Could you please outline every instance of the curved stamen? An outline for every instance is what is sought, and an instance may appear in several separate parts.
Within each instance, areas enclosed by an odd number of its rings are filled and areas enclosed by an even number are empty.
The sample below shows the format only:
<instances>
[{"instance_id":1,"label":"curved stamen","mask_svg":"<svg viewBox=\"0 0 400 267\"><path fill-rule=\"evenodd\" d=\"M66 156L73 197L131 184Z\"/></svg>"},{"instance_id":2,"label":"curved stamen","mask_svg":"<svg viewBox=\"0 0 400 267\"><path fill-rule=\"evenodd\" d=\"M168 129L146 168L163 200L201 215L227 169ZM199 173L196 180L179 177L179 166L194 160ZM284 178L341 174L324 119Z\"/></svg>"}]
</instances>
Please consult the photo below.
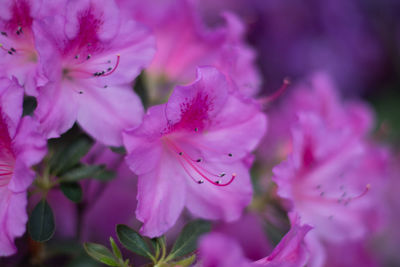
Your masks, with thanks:
<instances>
[{"instance_id":1,"label":"curved stamen","mask_svg":"<svg viewBox=\"0 0 400 267\"><path fill-rule=\"evenodd\" d=\"M359 199L365 196L369 191L371 187L370 183L365 186L365 189L358 195L354 196L350 196L346 198L346 192L343 193L340 198L325 197L325 192L320 192L319 197L307 197L310 199L314 201L334 202L340 204L348 205L351 201Z\"/></svg>"},{"instance_id":2,"label":"curved stamen","mask_svg":"<svg viewBox=\"0 0 400 267\"><path fill-rule=\"evenodd\" d=\"M285 92L288 87L290 84L291 83L289 78L286 77L283 81L282 85L276 92L269 96L259 99L259 103L264 104L268 104L274 101Z\"/></svg>"},{"instance_id":3,"label":"curved stamen","mask_svg":"<svg viewBox=\"0 0 400 267\"><path fill-rule=\"evenodd\" d=\"M115 65L113 69L109 70L109 72L105 74L100 75L103 77L111 75L117 68L119 64L120 60L120 56L118 53L117 58L117 60Z\"/></svg>"},{"instance_id":4,"label":"curved stamen","mask_svg":"<svg viewBox=\"0 0 400 267\"><path fill-rule=\"evenodd\" d=\"M232 174L231 179L227 182L222 184L220 180L214 181L207 176L203 172L209 173L208 174L217 178L221 178L225 176L225 172L218 175L214 174L202 167L196 164L197 161L195 161L190 157L181 149L169 139L165 139L169 145L170 146L172 147L173 152L177 154L178 159L185 171L189 176L191 179L200 184L204 182L203 180L197 180L192 176L190 172L185 165L185 163L189 165L195 172L210 183L216 186L226 186L232 183L235 178L236 178L236 174L234 173Z\"/></svg>"},{"instance_id":5,"label":"curved stamen","mask_svg":"<svg viewBox=\"0 0 400 267\"><path fill-rule=\"evenodd\" d=\"M371 185L369 184L367 184L363 192L357 196L353 197L350 197L349 200L352 200L359 199L366 195L369 191L371 187Z\"/></svg>"}]
</instances>

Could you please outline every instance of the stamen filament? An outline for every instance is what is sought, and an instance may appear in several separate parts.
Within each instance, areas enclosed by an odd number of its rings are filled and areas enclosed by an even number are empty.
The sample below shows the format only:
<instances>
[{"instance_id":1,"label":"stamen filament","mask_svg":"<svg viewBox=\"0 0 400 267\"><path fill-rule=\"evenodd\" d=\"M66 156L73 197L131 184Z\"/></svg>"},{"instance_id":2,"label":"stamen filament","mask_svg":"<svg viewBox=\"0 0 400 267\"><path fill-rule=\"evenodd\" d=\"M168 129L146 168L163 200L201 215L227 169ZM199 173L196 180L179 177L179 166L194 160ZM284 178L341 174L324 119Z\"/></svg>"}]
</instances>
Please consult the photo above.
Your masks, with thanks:
<instances>
[{"instance_id":1,"label":"stamen filament","mask_svg":"<svg viewBox=\"0 0 400 267\"><path fill-rule=\"evenodd\" d=\"M220 179L221 178L225 176L225 172L218 175L212 173L201 166L196 165L196 161L194 160L180 149L179 147L170 140L166 138L167 143L171 146L173 152L177 155L178 159L185 171L189 176L192 180L200 184L204 182L203 180L196 180L192 175L185 165L185 163L189 165L194 171L207 181L212 184L216 186L226 186L232 183L235 178L236 178L236 174L234 173L232 174L231 179L227 182L222 184L220 180L214 181L208 177L202 172L205 172L212 176L213 176Z\"/></svg>"},{"instance_id":2,"label":"stamen filament","mask_svg":"<svg viewBox=\"0 0 400 267\"><path fill-rule=\"evenodd\" d=\"M291 83L289 78L285 78L281 87L275 92L272 95L259 99L259 103L264 104L268 104L274 101L284 93L290 84Z\"/></svg>"},{"instance_id":3,"label":"stamen filament","mask_svg":"<svg viewBox=\"0 0 400 267\"><path fill-rule=\"evenodd\" d=\"M120 56L119 53L117 56L117 60L115 65L114 68L107 73L100 76L104 76L103 77L111 75L117 68L119 64L120 60Z\"/></svg>"}]
</instances>

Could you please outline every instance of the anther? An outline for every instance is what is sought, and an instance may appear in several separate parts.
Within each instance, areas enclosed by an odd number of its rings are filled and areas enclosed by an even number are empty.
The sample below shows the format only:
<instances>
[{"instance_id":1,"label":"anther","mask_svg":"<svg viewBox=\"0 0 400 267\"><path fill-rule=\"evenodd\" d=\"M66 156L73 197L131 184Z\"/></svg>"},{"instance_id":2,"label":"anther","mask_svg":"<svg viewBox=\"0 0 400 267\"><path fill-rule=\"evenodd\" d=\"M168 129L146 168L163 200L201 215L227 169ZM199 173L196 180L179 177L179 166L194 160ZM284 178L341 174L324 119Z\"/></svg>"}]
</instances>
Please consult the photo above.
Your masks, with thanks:
<instances>
[{"instance_id":1,"label":"anther","mask_svg":"<svg viewBox=\"0 0 400 267\"><path fill-rule=\"evenodd\" d=\"M183 152L179 152L178 154L182 156L183 154Z\"/></svg>"},{"instance_id":2,"label":"anther","mask_svg":"<svg viewBox=\"0 0 400 267\"><path fill-rule=\"evenodd\" d=\"M231 157L234 155L231 153L229 153L228 156Z\"/></svg>"},{"instance_id":3,"label":"anther","mask_svg":"<svg viewBox=\"0 0 400 267\"><path fill-rule=\"evenodd\" d=\"M104 88L108 88L108 85L104 85Z\"/></svg>"},{"instance_id":4,"label":"anther","mask_svg":"<svg viewBox=\"0 0 400 267\"><path fill-rule=\"evenodd\" d=\"M75 57L75 59L79 59L79 55L75 55L74 59Z\"/></svg>"},{"instance_id":5,"label":"anther","mask_svg":"<svg viewBox=\"0 0 400 267\"><path fill-rule=\"evenodd\" d=\"M199 162L197 163L202 162L202 159L201 158L197 159L196 162Z\"/></svg>"},{"instance_id":6,"label":"anther","mask_svg":"<svg viewBox=\"0 0 400 267\"><path fill-rule=\"evenodd\" d=\"M109 71L113 70L112 69L112 67L110 67L106 70Z\"/></svg>"},{"instance_id":7,"label":"anther","mask_svg":"<svg viewBox=\"0 0 400 267\"><path fill-rule=\"evenodd\" d=\"M79 94L83 94L83 91L79 91Z\"/></svg>"},{"instance_id":8,"label":"anther","mask_svg":"<svg viewBox=\"0 0 400 267\"><path fill-rule=\"evenodd\" d=\"M117 68L119 64L120 60L120 56L118 53L117 58L114 68L108 71L109 72L105 74L104 70L102 75L105 76L111 75Z\"/></svg>"},{"instance_id":9,"label":"anther","mask_svg":"<svg viewBox=\"0 0 400 267\"><path fill-rule=\"evenodd\" d=\"M222 183L218 180L214 182L217 184L219 184Z\"/></svg>"},{"instance_id":10,"label":"anther","mask_svg":"<svg viewBox=\"0 0 400 267\"><path fill-rule=\"evenodd\" d=\"M199 130L197 127L193 130L196 132L200 131Z\"/></svg>"},{"instance_id":11,"label":"anther","mask_svg":"<svg viewBox=\"0 0 400 267\"><path fill-rule=\"evenodd\" d=\"M2 31L1 34L2 35L7 37L8 36L6 32Z\"/></svg>"},{"instance_id":12,"label":"anther","mask_svg":"<svg viewBox=\"0 0 400 267\"><path fill-rule=\"evenodd\" d=\"M204 182L204 180L200 180L199 179L198 184L203 184Z\"/></svg>"},{"instance_id":13,"label":"anther","mask_svg":"<svg viewBox=\"0 0 400 267\"><path fill-rule=\"evenodd\" d=\"M12 55L14 54L10 51L8 51L8 54Z\"/></svg>"},{"instance_id":14,"label":"anther","mask_svg":"<svg viewBox=\"0 0 400 267\"><path fill-rule=\"evenodd\" d=\"M19 35L22 33L22 27L20 26L19 25L16 32L18 36Z\"/></svg>"},{"instance_id":15,"label":"anther","mask_svg":"<svg viewBox=\"0 0 400 267\"><path fill-rule=\"evenodd\" d=\"M87 59L88 61L91 57L91 54L88 54Z\"/></svg>"},{"instance_id":16,"label":"anther","mask_svg":"<svg viewBox=\"0 0 400 267\"><path fill-rule=\"evenodd\" d=\"M224 177L226 174L224 172L219 175L220 177Z\"/></svg>"},{"instance_id":17,"label":"anther","mask_svg":"<svg viewBox=\"0 0 400 267\"><path fill-rule=\"evenodd\" d=\"M10 49L12 52L16 52L16 50L15 49L11 47Z\"/></svg>"}]
</instances>

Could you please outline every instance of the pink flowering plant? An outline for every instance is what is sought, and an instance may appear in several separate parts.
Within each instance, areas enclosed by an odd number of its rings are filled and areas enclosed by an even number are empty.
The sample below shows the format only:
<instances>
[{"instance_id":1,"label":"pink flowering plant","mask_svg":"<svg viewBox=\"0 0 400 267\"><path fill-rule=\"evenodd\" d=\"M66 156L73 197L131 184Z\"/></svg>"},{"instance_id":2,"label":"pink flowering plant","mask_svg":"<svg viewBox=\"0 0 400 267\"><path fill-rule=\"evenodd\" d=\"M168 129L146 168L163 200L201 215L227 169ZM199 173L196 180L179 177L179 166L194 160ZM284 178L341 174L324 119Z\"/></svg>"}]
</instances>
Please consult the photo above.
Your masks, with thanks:
<instances>
[{"instance_id":1,"label":"pink flowering plant","mask_svg":"<svg viewBox=\"0 0 400 267\"><path fill-rule=\"evenodd\" d=\"M211 1L181 0L0 0L0 266L153 266L256 267L395 266L400 260L392 248L400 243L398 223L400 211L396 188L398 181L398 140L395 136L398 116L398 93L381 94L371 89L363 97L361 87L351 92L342 92L342 84L361 84L362 77L344 83L339 77L348 77L348 73L366 73L341 64L350 60L326 57L326 49L341 48L333 37L322 51L304 55L311 61L319 58L328 68L319 67L292 73L298 66L297 53L264 58L267 49L293 47L281 41L294 26L306 37L300 17L304 17L307 12L293 2L295 13L277 31L269 29L285 11L283 4L262 4L252 0ZM294 76L271 78L269 70L276 68ZM363 39L358 27L351 27L352 43ZM367 51L376 51L374 55L357 55L361 58L378 58L377 41ZM298 44L297 50L311 51L312 40ZM347 22L361 24L361 18ZM259 36L269 31L271 36ZM336 51L340 55L352 53Z\"/></svg>"}]
</instances>

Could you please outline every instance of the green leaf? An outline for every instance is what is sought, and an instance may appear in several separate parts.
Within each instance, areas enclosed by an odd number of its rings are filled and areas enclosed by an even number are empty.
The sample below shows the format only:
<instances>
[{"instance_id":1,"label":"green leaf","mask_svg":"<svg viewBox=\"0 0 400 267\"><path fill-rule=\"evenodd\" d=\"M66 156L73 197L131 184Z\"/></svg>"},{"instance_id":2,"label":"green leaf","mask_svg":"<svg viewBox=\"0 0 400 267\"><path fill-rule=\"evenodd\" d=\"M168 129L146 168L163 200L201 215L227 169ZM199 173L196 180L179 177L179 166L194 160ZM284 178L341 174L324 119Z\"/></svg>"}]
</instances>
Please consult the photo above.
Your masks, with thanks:
<instances>
[{"instance_id":1,"label":"green leaf","mask_svg":"<svg viewBox=\"0 0 400 267\"><path fill-rule=\"evenodd\" d=\"M192 252L196 249L197 243L198 238L203 234L211 230L211 225L209 222L202 220L196 220L190 222L186 224L173 246L170 255L166 258L169 260L181 257L188 254Z\"/></svg>"},{"instance_id":2,"label":"green leaf","mask_svg":"<svg viewBox=\"0 0 400 267\"><path fill-rule=\"evenodd\" d=\"M115 153L125 155L127 153L126 149L122 146L120 147L110 147L111 151Z\"/></svg>"},{"instance_id":3,"label":"green leaf","mask_svg":"<svg viewBox=\"0 0 400 267\"><path fill-rule=\"evenodd\" d=\"M119 224L116 228L117 235L120 242L124 247L133 252L139 255L152 259L154 258L148 246L142 237L137 232L125 225Z\"/></svg>"},{"instance_id":4,"label":"green leaf","mask_svg":"<svg viewBox=\"0 0 400 267\"><path fill-rule=\"evenodd\" d=\"M82 189L80 184L76 182L64 182L66 183L61 183L60 186L61 190L67 198L74 202L80 202L82 199Z\"/></svg>"},{"instance_id":5,"label":"green leaf","mask_svg":"<svg viewBox=\"0 0 400 267\"><path fill-rule=\"evenodd\" d=\"M28 230L33 240L40 242L44 242L49 240L53 235L55 230L55 226L53 213L51 208L45 199L42 199L35 207L32 212L29 219L28 226Z\"/></svg>"},{"instance_id":6,"label":"green leaf","mask_svg":"<svg viewBox=\"0 0 400 267\"><path fill-rule=\"evenodd\" d=\"M84 243L84 247L87 253L93 258L98 261L110 266L119 266L118 259L116 259L112 253L105 246L98 244L92 243L86 242L88 243Z\"/></svg>"},{"instance_id":7,"label":"green leaf","mask_svg":"<svg viewBox=\"0 0 400 267\"><path fill-rule=\"evenodd\" d=\"M94 177L91 177L97 180L103 181L107 181L113 179L116 175L117 174L113 171L107 170L108 169L103 169L102 171L92 176Z\"/></svg>"},{"instance_id":8,"label":"green leaf","mask_svg":"<svg viewBox=\"0 0 400 267\"><path fill-rule=\"evenodd\" d=\"M117 258L122 260L123 258L122 259L122 254L119 248L112 237L110 237L110 242L113 252L113 253Z\"/></svg>"},{"instance_id":9,"label":"green leaf","mask_svg":"<svg viewBox=\"0 0 400 267\"><path fill-rule=\"evenodd\" d=\"M63 143L54 145L52 151L54 151L49 161L50 169L51 174L58 176L62 176L65 172L69 170L79 163L82 157L87 154L91 147L93 142L89 137L85 136L81 136L71 141L64 141Z\"/></svg>"},{"instance_id":10,"label":"green leaf","mask_svg":"<svg viewBox=\"0 0 400 267\"><path fill-rule=\"evenodd\" d=\"M78 167L70 170L63 174L60 179L61 182L67 182L77 181L88 178L93 178L101 180L109 180L113 178L114 174L115 173L107 170L105 165L79 165Z\"/></svg>"},{"instance_id":11,"label":"green leaf","mask_svg":"<svg viewBox=\"0 0 400 267\"><path fill-rule=\"evenodd\" d=\"M194 253L192 256L185 258L177 262L173 262L173 266L188 267L192 265L196 258L196 256Z\"/></svg>"},{"instance_id":12,"label":"green leaf","mask_svg":"<svg viewBox=\"0 0 400 267\"><path fill-rule=\"evenodd\" d=\"M160 248L159 238L154 238L150 240L150 242L152 246L154 253L155 259L159 259L158 258L160 254L160 250L161 246Z\"/></svg>"}]
</instances>

